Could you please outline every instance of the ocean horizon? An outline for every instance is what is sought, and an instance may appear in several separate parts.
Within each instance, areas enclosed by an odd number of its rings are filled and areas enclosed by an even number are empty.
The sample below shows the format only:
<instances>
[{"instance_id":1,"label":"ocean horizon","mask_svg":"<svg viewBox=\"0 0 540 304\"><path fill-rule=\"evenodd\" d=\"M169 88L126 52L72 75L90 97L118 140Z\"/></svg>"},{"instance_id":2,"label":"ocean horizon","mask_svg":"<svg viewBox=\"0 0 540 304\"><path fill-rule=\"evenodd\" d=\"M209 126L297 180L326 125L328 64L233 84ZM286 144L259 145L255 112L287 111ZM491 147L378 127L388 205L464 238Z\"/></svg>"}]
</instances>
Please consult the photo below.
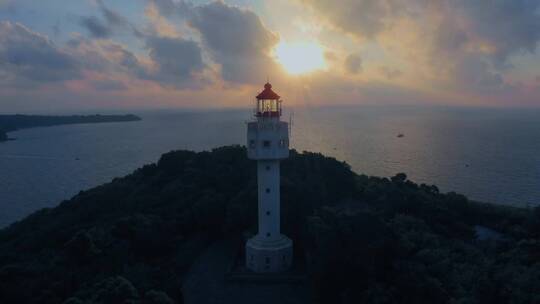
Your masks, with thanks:
<instances>
[{"instance_id":1,"label":"ocean horizon","mask_svg":"<svg viewBox=\"0 0 540 304\"><path fill-rule=\"evenodd\" d=\"M318 152L348 163L355 173L387 177L403 172L414 182L437 185L442 192L455 191L475 200L519 207L533 207L540 204L540 123L540 110L520 109L403 106L363 106L311 107L303 106L284 113L284 120L292 119L291 136L291 148L300 151ZM156 162L163 153L180 149L200 151L226 145L245 145L245 122L252 118L252 109L231 109L227 110L151 110L134 112L144 120L136 122L70 125L28 129L8 133L17 140L0 143L0 227L4 227L42 208L55 206L79 192L102 184L125 175L146 164Z\"/></svg>"}]
</instances>

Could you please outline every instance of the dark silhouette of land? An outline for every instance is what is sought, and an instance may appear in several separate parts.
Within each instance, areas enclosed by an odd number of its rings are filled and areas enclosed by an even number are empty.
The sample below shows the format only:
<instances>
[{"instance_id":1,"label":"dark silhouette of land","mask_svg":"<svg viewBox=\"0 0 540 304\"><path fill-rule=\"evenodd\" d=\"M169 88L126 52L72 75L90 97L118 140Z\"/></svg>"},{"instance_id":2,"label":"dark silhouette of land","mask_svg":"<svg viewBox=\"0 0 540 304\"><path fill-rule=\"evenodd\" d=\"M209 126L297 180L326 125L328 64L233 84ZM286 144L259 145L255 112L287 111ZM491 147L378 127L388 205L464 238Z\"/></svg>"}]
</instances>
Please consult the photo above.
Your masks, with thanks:
<instances>
[{"instance_id":1,"label":"dark silhouette of land","mask_svg":"<svg viewBox=\"0 0 540 304\"><path fill-rule=\"evenodd\" d=\"M8 140L7 132L36 127L41 127L71 124L96 123L119 122L139 121L142 119L134 115L98 115L83 115L61 116L22 115L0 115L0 142Z\"/></svg>"},{"instance_id":2,"label":"dark silhouette of land","mask_svg":"<svg viewBox=\"0 0 540 304\"><path fill-rule=\"evenodd\" d=\"M127 176L79 194L55 208L43 209L0 231L0 303L62 303L66 304L123 303L258 303L538 303L540 292L540 208L530 210L475 202L455 193L440 193L437 186L413 183L402 173L388 179L355 174L345 163L314 153L291 151L290 158L282 161L282 230L294 240L295 252L304 256L307 278L301 285L225 282L224 275L236 252L242 252L242 242L257 230L257 198L256 163L247 159L245 147L221 147L210 152L177 151L164 154L157 163L144 166ZM235 246L229 239L239 240Z\"/></svg>"}]
</instances>

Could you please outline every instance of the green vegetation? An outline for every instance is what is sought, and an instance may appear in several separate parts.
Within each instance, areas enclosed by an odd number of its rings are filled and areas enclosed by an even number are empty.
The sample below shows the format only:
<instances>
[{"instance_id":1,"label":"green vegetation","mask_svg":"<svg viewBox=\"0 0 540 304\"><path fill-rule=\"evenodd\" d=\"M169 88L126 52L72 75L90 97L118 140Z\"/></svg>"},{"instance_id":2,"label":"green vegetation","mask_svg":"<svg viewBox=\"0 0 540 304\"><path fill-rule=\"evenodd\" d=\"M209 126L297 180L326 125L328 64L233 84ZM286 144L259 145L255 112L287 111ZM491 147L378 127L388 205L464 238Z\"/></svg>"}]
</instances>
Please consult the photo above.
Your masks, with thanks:
<instances>
[{"instance_id":1,"label":"green vegetation","mask_svg":"<svg viewBox=\"0 0 540 304\"><path fill-rule=\"evenodd\" d=\"M455 193L441 194L435 186L413 184L401 173L390 179L353 174L346 164L318 154L292 151L291 157L282 163L282 220L284 232L294 239L297 252L307 251L308 268L318 303L540 303L540 209L528 210L477 203ZM0 303L182 303L181 287L183 276L200 253L214 240L256 229L256 163L247 159L244 147L223 147L210 152L177 151L164 154L157 164L148 165L123 178L79 194L55 208L41 210L0 232ZM479 240L475 236L476 224L498 231L502 236L496 239Z\"/></svg>"},{"instance_id":2,"label":"green vegetation","mask_svg":"<svg viewBox=\"0 0 540 304\"><path fill-rule=\"evenodd\" d=\"M8 139L6 132L8 132L27 128L60 125L70 124L93 123L118 122L138 121L142 119L134 115L93 115L51 116L29 115L0 115L0 142Z\"/></svg>"}]
</instances>

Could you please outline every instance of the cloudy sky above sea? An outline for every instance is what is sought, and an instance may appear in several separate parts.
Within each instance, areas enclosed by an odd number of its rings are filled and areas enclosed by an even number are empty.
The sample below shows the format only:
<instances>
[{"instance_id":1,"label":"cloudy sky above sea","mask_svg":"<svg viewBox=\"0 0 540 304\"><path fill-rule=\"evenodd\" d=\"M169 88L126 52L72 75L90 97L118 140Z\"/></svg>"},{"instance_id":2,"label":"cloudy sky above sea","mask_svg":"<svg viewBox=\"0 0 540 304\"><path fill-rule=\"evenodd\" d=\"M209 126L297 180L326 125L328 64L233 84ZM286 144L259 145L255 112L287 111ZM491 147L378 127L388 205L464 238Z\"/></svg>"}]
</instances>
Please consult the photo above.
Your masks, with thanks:
<instances>
[{"instance_id":1,"label":"cloudy sky above sea","mask_svg":"<svg viewBox=\"0 0 540 304\"><path fill-rule=\"evenodd\" d=\"M103 109L204 107L248 107L268 77L286 103L300 105L374 104L427 104L519 107L540 105L540 0L282 0L190 1L168 0L0 0L0 112L46 112Z\"/></svg>"}]
</instances>

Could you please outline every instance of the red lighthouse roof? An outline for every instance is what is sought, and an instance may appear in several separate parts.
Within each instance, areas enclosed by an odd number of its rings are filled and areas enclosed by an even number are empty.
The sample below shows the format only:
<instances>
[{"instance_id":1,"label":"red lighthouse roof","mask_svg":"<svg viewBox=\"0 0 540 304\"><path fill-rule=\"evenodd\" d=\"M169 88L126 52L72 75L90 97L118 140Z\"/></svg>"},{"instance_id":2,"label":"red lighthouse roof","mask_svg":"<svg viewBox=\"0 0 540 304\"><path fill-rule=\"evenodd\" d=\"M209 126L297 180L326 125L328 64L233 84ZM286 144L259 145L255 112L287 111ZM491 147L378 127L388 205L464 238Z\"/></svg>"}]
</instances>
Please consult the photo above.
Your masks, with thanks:
<instances>
[{"instance_id":1,"label":"red lighthouse roof","mask_svg":"<svg viewBox=\"0 0 540 304\"><path fill-rule=\"evenodd\" d=\"M279 100L280 98L280 96L272 90L272 86L270 83L266 83L264 86L264 90L258 95L255 97L259 100Z\"/></svg>"}]
</instances>

